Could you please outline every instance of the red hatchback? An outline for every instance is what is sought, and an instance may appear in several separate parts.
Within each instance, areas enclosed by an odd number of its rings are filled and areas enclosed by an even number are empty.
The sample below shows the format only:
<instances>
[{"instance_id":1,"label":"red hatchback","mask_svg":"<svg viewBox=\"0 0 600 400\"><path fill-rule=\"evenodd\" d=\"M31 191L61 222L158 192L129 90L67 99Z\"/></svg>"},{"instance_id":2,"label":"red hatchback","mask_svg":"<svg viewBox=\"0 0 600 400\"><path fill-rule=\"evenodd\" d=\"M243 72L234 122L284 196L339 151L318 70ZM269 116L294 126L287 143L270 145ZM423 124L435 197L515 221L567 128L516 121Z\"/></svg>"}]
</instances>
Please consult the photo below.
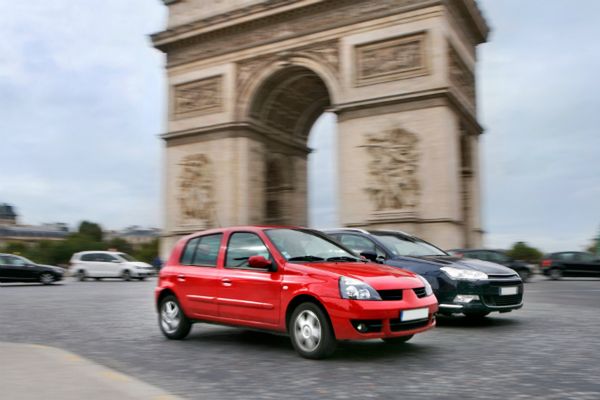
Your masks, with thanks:
<instances>
[{"instance_id":1,"label":"red hatchback","mask_svg":"<svg viewBox=\"0 0 600 400\"><path fill-rule=\"evenodd\" d=\"M165 267L161 269L157 286L155 290L160 329L169 339L182 339L187 336L193 322L206 322L247 327L289 334L294 347L299 354L308 358L322 358L330 355L335 349L337 340L354 340L380 338L387 341L401 343L409 339L415 334L432 328L435 324L435 314L438 308L437 301L426 280L410 272L364 261L319 232L302 228L278 227L236 227L200 232L181 239L175 247Z\"/></svg>"}]
</instances>

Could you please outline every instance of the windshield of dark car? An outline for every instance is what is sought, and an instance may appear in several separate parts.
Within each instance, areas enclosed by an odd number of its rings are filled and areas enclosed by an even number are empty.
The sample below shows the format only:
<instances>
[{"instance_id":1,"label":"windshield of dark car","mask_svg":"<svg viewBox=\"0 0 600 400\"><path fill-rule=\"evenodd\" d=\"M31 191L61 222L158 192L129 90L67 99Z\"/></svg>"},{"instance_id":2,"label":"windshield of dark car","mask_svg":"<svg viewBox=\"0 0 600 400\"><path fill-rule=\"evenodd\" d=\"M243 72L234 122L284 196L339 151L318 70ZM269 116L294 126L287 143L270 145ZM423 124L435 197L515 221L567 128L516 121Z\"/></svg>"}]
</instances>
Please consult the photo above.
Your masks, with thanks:
<instances>
[{"instance_id":1,"label":"windshield of dark car","mask_svg":"<svg viewBox=\"0 0 600 400\"><path fill-rule=\"evenodd\" d=\"M415 257L426 256L447 256L448 254L434 246L416 238L402 236L398 235L379 233L374 234L394 255L401 256L411 256Z\"/></svg>"},{"instance_id":2,"label":"windshield of dark car","mask_svg":"<svg viewBox=\"0 0 600 400\"><path fill-rule=\"evenodd\" d=\"M294 261L303 261L307 262L316 261L359 261L356 256L335 244L308 230L290 229L268 229L266 234L277 249L287 260Z\"/></svg>"}]
</instances>

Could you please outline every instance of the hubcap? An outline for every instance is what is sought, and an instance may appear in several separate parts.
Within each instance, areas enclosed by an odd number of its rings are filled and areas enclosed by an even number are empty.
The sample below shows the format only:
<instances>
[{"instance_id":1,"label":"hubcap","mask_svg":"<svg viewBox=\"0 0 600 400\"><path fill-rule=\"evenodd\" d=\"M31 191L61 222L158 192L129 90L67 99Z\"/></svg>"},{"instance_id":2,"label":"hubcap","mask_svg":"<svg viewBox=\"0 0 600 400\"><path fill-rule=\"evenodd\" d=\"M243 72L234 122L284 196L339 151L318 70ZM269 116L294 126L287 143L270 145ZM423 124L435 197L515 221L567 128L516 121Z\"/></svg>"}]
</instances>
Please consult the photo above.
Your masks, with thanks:
<instances>
[{"instance_id":1,"label":"hubcap","mask_svg":"<svg viewBox=\"0 0 600 400\"><path fill-rule=\"evenodd\" d=\"M161 312L161 325L165 332L169 334L173 333L177 330L179 325L181 321L181 316L179 308L177 304L173 301L168 301L163 304Z\"/></svg>"},{"instance_id":2,"label":"hubcap","mask_svg":"<svg viewBox=\"0 0 600 400\"><path fill-rule=\"evenodd\" d=\"M312 352L319 346L321 337L321 325L318 318L315 313L309 310L303 310L296 318L294 325L294 334L296 342L301 349L307 352Z\"/></svg>"},{"instance_id":3,"label":"hubcap","mask_svg":"<svg viewBox=\"0 0 600 400\"><path fill-rule=\"evenodd\" d=\"M51 274L43 274L41 277L41 279L42 283L46 284L51 283L53 282L54 278Z\"/></svg>"}]
</instances>

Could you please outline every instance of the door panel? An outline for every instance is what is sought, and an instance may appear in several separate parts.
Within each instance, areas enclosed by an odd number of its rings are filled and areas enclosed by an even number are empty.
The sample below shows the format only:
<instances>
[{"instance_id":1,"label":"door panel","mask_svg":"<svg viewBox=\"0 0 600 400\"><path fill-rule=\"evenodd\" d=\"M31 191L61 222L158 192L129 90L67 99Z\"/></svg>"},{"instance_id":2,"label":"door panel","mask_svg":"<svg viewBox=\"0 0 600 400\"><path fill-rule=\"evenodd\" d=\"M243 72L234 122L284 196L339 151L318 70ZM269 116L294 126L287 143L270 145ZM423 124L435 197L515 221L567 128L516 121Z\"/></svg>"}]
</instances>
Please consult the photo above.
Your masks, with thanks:
<instances>
[{"instance_id":1,"label":"door panel","mask_svg":"<svg viewBox=\"0 0 600 400\"><path fill-rule=\"evenodd\" d=\"M218 293L218 310L220 318L231 322L246 323L257 326L273 326L279 324L279 314L281 290L281 273L260 269L249 268L247 261L251 256L259 255L274 262L267 248L258 235L247 232L234 232L229 238L225 257L224 268L220 269L221 275Z\"/></svg>"}]
</instances>

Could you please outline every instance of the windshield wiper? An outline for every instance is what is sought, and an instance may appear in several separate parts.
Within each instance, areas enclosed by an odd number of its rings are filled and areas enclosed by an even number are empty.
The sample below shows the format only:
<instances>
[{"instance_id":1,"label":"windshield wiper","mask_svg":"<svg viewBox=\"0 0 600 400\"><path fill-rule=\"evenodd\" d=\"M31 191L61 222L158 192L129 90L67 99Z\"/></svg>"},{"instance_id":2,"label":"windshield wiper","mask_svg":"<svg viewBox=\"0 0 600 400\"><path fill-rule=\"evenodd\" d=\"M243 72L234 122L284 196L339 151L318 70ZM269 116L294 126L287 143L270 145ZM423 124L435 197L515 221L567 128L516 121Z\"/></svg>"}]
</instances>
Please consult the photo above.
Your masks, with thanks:
<instances>
[{"instance_id":1,"label":"windshield wiper","mask_svg":"<svg viewBox=\"0 0 600 400\"><path fill-rule=\"evenodd\" d=\"M288 261L324 261L324 259L320 257L309 255L303 255L305 256L301 256L293 257L289 258Z\"/></svg>"},{"instance_id":2,"label":"windshield wiper","mask_svg":"<svg viewBox=\"0 0 600 400\"><path fill-rule=\"evenodd\" d=\"M332 261L337 262L335 261L346 262L358 262L359 260L358 258L347 256L337 256L333 257L330 257L325 260L328 261Z\"/></svg>"}]
</instances>

